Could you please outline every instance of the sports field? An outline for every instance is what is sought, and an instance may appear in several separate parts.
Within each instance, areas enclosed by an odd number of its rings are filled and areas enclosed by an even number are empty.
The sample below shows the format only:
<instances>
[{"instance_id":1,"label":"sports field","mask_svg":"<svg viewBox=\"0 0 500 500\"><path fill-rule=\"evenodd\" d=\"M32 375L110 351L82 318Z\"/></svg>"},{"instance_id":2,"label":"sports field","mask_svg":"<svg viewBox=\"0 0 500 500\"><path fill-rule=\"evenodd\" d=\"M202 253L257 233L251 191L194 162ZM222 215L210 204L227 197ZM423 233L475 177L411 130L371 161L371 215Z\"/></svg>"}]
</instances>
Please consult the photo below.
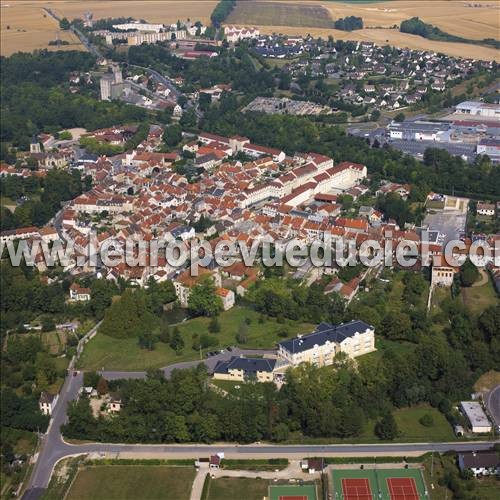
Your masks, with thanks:
<instances>
[{"instance_id":1,"label":"sports field","mask_svg":"<svg viewBox=\"0 0 500 500\"><path fill-rule=\"evenodd\" d=\"M317 500L316 487L313 485L271 485L269 488L269 500Z\"/></svg>"},{"instance_id":2,"label":"sports field","mask_svg":"<svg viewBox=\"0 0 500 500\"><path fill-rule=\"evenodd\" d=\"M426 500L430 498L426 490L425 484L420 470L416 469L334 469L332 472L334 492L334 499L339 500L370 500L374 499L389 500Z\"/></svg>"},{"instance_id":3,"label":"sports field","mask_svg":"<svg viewBox=\"0 0 500 500\"><path fill-rule=\"evenodd\" d=\"M194 468L184 467L150 466L134 465L130 466L102 466L88 467L79 471L66 496L66 500L135 500L139 497L143 500L188 500L195 474Z\"/></svg>"}]
</instances>

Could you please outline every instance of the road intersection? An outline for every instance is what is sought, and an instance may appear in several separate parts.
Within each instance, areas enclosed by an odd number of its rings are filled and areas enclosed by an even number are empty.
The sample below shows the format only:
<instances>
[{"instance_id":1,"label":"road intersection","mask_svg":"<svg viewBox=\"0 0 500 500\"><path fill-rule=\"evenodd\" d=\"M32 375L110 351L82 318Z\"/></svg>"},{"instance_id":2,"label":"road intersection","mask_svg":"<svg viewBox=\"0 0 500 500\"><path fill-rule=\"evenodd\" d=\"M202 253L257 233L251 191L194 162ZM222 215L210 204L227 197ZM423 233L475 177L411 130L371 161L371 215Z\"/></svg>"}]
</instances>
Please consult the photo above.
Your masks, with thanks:
<instances>
[{"instance_id":1,"label":"road intersection","mask_svg":"<svg viewBox=\"0 0 500 500\"><path fill-rule=\"evenodd\" d=\"M384 455L410 455L415 453L457 451L475 451L489 449L493 442L412 443L367 444L297 445L284 445L262 444L241 445L230 443L213 444L209 445L197 444L176 445L92 443L80 444L70 444L63 440L60 427L67 421L67 409L70 402L76 399L83 384L83 371L74 372L71 368L59 395L59 400L54 410L48 431L42 439L39 453L23 500L36 500L43 494L48 485L54 468L58 461L71 456L98 454L104 456L135 455L139 457L152 456L166 458L196 458L222 452L229 458L251 459L256 457L261 458L302 458L308 456L325 456L336 454L364 456ZM179 363L163 368L164 375L168 378L174 369L184 369L194 367L203 362L211 372L218 361L229 359L232 355L251 354L265 354L270 351L254 350L242 350L237 348L230 352L225 352L201 361L192 361ZM144 378L147 372L132 372L106 371L101 374L110 381L125 378ZM493 397L500 397L500 389Z\"/></svg>"}]
</instances>

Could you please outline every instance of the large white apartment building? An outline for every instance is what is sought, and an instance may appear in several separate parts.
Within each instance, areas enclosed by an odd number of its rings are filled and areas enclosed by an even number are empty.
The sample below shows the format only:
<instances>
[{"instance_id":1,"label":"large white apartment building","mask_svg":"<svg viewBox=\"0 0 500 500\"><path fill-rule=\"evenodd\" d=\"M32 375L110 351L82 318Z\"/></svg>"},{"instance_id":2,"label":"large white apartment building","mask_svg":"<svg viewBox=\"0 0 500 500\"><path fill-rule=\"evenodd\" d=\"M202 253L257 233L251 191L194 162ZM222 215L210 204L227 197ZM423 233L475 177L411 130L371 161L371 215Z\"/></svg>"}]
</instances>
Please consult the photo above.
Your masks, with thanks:
<instances>
[{"instance_id":1,"label":"large white apartment building","mask_svg":"<svg viewBox=\"0 0 500 500\"><path fill-rule=\"evenodd\" d=\"M322 323L318 325L315 331L307 335L300 335L292 339L279 343L278 352L278 358L294 367L305 362L320 366L326 366L332 364L335 356L342 352L352 358L375 351L375 328L359 320L354 320L345 324L335 325L328 323Z\"/></svg>"}]
</instances>

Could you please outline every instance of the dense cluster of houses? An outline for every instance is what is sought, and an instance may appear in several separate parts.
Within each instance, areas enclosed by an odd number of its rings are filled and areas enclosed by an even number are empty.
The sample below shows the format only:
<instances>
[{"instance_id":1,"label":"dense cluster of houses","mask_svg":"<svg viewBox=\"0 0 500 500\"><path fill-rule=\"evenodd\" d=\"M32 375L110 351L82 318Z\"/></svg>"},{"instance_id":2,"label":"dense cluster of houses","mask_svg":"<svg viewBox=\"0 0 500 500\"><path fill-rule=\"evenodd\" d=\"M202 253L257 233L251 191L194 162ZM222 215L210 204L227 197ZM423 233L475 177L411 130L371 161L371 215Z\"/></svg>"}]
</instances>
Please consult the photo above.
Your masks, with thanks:
<instances>
[{"instance_id":1,"label":"dense cluster of houses","mask_svg":"<svg viewBox=\"0 0 500 500\"><path fill-rule=\"evenodd\" d=\"M94 188L65 204L58 217L58 228L24 228L1 233L2 241L20 239L52 241L59 239L73 244L76 254L66 268L73 276L96 271L87 260L77 258L88 255L88 247L124 249L127 240L150 241L158 237L180 243L188 253L195 237L208 239L214 250L219 242L251 244L269 242L284 246L289 241L298 240L309 244L327 239L354 241L358 250L366 240L376 240L383 245L386 231L390 230L394 246L403 241L422 245L419 228L399 228L394 220L385 220L384 214L370 206L361 206L356 216L345 216L339 196L349 194L354 201L370 190L366 184L367 170L364 165L348 162L335 163L333 158L312 152L288 156L284 151L255 144L245 137L226 137L204 132L183 146L183 150L167 153L157 152L162 143L163 129L159 126L151 126L147 137L135 149L111 157L90 155L73 156L72 165L93 180ZM134 267L124 262L98 268L100 276L113 280L123 278L143 287L151 277L158 281L173 279L180 305L187 307L191 288L198 282L187 267L173 268L161 254L156 263L147 259ZM220 269L214 261L205 269L215 281L224 309L232 308L237 295L243 296L260 275L259 266L247 267L238 261L234 266ZM339 268L334 266L316 267L308 262L295 271L294 277L309 284L326 274L331 276L324 293L338 292L348 303L357 294L362 275L343 283L336 275ZM94 131L86 136L114 144L123 144L135 131L135 127L113 127ZM409 195L411 186L382 181L374 195L399 194L404 200ZM177 171L176 164L187 151L197 175L190 179ZM443 243L437 240L427 243L431 259L438 259L443 253ZM71 301L89 300L87 290L71 290ZM35 261L42 272L47 269L40 254ZM194 229L202 217L209 222L208 227ZM2 172L15 173L14 167L4 166ZM496 238L488 237L492 248ZM488 206L478 205L479 210L487 210ZM443 275L443 283L449 279Z\"/></svg>"},{"instance_id":2,"label":"dense cluster of houses","mask_svg":"<svg viewBox=\"0 0 500 500\"><path fill-rule=\"evenodd\" d=\"M452 81L462 79L481 69L492 69L494 62L457 58L429 51L415 50L404 48L387 50L387 47L378 46L371 42L353 42L344 44L341 49L334 43L307 37L294 37L278 35L259 36L253 49L260 55L267 58L291 59L282 69L295 77L309 73L313 78L323 77L340 80L341 87L334 97L347 103L372 106L377 109L399 109L419 102L425 94L432 90L441 92L446 90ZM298 85L293 81L291 90ZM297 57L305 54L309 57Z\"/></svg>"}]
</instances>

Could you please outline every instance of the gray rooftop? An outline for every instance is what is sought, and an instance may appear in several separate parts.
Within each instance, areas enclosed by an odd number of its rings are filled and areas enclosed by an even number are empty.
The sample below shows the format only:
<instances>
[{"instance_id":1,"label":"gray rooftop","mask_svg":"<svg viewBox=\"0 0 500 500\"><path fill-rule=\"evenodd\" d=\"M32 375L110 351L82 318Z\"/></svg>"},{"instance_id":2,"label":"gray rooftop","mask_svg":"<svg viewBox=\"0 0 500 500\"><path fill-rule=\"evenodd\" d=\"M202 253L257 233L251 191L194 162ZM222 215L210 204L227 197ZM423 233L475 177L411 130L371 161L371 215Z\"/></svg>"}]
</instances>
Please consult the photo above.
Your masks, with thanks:
<instances>
[{"instance_id":1,"label":"gray rooftop","mask_svg":"<svg viewBox=\"0 0 500 500\"><path fill-rule=\"evenodd\" d=\"M324 322L319 324L314 332L308 335L301 336L279 343L279 346L285 349L293 354L306 351L313 348L316 345L320 346L326 344L327 342L340 343L347 338L352 337L358 333L363 333L368 329L373 329L373 327L360 320L354 320L345 324L335 325Z\"/></svg>"},{"instance_id":2,"label":"gray rooftop","mask_svg":"<svg viewBox=\"0 0 500 500\"><path fill-rule=\"evenodd\" d=\"M249 358L233 356L229 361L219 361L214 369L214 373L227 373L230 369L242 370L246 373L267 372L272 372L276 363L276 359L256 358Z\"/></svg>"}]
</instances>

